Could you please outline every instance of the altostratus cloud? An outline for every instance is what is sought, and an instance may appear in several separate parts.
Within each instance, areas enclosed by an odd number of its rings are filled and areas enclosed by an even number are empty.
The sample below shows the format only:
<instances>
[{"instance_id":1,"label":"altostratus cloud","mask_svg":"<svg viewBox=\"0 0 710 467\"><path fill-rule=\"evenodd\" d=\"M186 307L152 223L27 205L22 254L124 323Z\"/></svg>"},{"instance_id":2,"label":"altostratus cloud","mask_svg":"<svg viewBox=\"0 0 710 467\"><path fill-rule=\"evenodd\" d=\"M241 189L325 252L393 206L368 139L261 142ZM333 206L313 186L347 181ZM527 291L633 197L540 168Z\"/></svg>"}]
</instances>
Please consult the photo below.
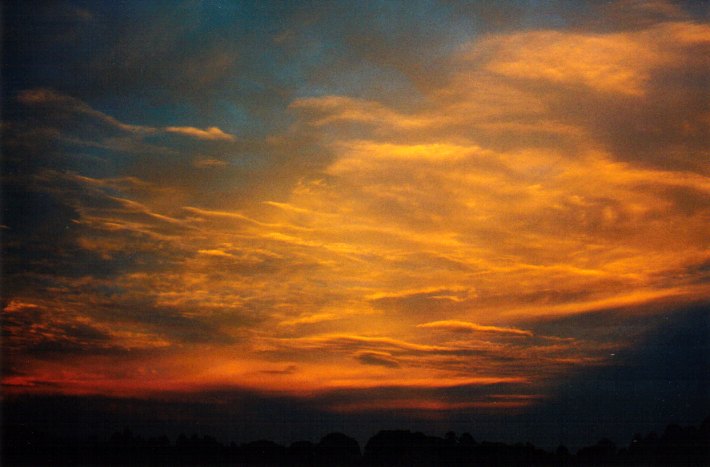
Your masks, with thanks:
<instances>
[{"instance_id":1,"label":"altostratus cloud","mask_svg":"<svg viewBox=\"0 0 710 467\"><path fill-rule=\"evenodd\" d=\"M192 137L203 140L214 140L233 141L236 139L233 135L226 133L218 127L210 127L204 130L198 128L186 126L176 127L177 126L165 127L165 131Z\"/></svg>"},{"instance_id":2,"label":"altostratus cloud","mask_svg":"<svg viewBox=\"0 0 710 467\"><path fill-rule=\"evenodd\" d=\"M419 328L428 328L455 331L472 332L481 332L488 333L505 334L521 336L533 336L532 332L526 330L515 328L484 325L469 322L454 320L441 320L418 325Z\"/></svg>"},{"instance_id":3,"label":"altostratus cloud","mask_svg":"<svg viewBox=\"0 0 710 467\"><path fill-rule=\"evenodd\" d=\"M393 368L399 368L400 364L391 354L386 352L373 351L360 351L355 353L354 357L362 363L368 365L375 365Z\"/></svg>"},{"instance_id":4,"label":"altostratus cloud","mask_svg":"<svg viewBox=\"0 0 710 467\"><path fill-rule=\"evenodd\" d=\"M609 143L608 127L596 123L612 119L623 133L639 135L634 113L619 112L619 99L660 113L677 111L683 122L706 122L707 114L674 104L667 96L683 94L685 73L666 74L671 70L706 70L700 55L710 36L706 26L679 24L642 32L588 35L543 31L492 36L470 46L449 83L431 92L426 105L408 112L357 96L309 97L290 105L298 120L281 138L297 153L319 149L332 155L330 164L304 176L288 196L267 201L242 198L243 210L226 199L214 204L199 201L199 178L187 193L167 180L152 188L125 182L143 175L129 172L122 179L77 179L84 197L67 192L67 178L43 178L77 204L80 248L99 252L107 263L121 251L140 252L142 263L116 268L125 272L110 279L119 286L108 302L105 277L55 278L55 290L73 290L75 314L122 346L127 337L113 333L118 308L127 334L143 336L145 349L164 348L161 379L126 378L133 387L231 384L235 381L259 389L444 386L474 381L485 385L508 377L541 382L573 365L587 364L609 349L593 343L562 339L542 344L515 319L633 305L668 296L708 297L697 265L707 261L708 177L672 166L658 167ZM235 139L219 128L128 126L78 100L45 89L22 92L19 100L72 123L87 117L131 139L164 132L208 143ZM68 387L84 380L61 378L65 367L84 368L86 383L100 393L94 375L103 375L107 390L114 390L116 367L133 370L136 362L116 356L106 368L82 360L84 353L34 378ZM23 303L38 303L44 291L48 309L69 307L67 299L44 289L13 297ZM683 127L657 122L662 141L686 141ZM22 341L34 321L16 320L15 342L20 350L36 344ZM224 167L207 149L195 152L194 167ZM451 340L451 332L482 334L487 338ZM63 321L49 330L79 339ZM86 339L79 348L90 350L109 344ZM131 313L135 303L148 304L144 313ZM584 332L571 330L560 338L584 337ZM267 370L294 364L299 371ZM325 147L309 146L315 134ZM35 333L38 340L66 342ZM540 128L556 137L537 138ZM682 151L684 159L707 160ZM613 346L631 345L620 338Z\"/></svg>"},{"instance_id":5,"label":"altostratus cloud","mask_svg":"<svg viewBox=\"0 0 710 467\"><path fill-rule=\"evenodd\" d=\"M111 127L127 132L138 134L153 134L163 132L178 134L201 140L214 141L235 141L236 137L215 126L202 129L190 126L170 126L161 128L143 125L133 125L122 122L113 117L93 108L81 100L46 88L37 88L23 91L18 94L17 99L21 104L29 106L40 106L52 108L60 111L83 115L96 119Z\"/></svg>"}]
</instances>

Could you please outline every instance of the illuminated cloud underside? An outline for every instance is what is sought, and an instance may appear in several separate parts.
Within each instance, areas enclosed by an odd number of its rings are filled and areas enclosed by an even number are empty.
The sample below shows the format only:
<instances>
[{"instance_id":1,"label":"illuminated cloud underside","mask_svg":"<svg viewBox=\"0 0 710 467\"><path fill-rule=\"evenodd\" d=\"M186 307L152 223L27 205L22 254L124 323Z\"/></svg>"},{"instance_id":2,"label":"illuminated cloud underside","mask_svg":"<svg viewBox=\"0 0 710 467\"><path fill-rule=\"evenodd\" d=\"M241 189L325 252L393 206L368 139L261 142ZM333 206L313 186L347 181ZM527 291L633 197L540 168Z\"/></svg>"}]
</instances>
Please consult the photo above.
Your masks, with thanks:
<instances>
[{"instance_id":1,"label":"illuminated cloud underside","mask_svg":"<svg viewBox=\"0 0 710 467\"><path fill-rule=\"evenodd\" d=\"M596 342L577 335L542 335L532 330L536 322L554 317L668 301L687 302L708 298L707 274L710 213L710 155L705 143L710 129L709 108L684 105L699 96L683 89L687 70L709 71L710 26L675 20L628 32L594 33L539 30L485 35L451 54L451 72L443 84L423 90L423 101L407 108L357 97L332 95L294 99L287 110L294 121L286 133L265 137L266 148L305 145L333 156L324 168L304 173L285 197L201 203L196 193L210 185L151 181L140 176L102 178L52 170L42 171L32 180L75 209L74 240L79 249L117 266L115 274L44 275L45 290L25 289L5 303L3 325L16 372L3 378L8 389L19 391L140 395L163 391L235 387L305 396L343 389L406 388L407 393L332 404L327 409L342 412L379 409L450 410L469 408L509 410L536 403L548 382L578 366L601 364L622 342ZM245 142L218 127L146 126L124 123L75 98L47 89L28 89L17 97L21 105L69 122L88 119L105 133L48 133L38 125L32 136L82 146L162 153L163 170L170 171L170 138L186 137L198 144L223 144L225 155ZM203 173L229 169L230 162L195 151L183 169ZM468 400L442 400L432 388L491 387ZM495 394L501 383L509 388L505 395Z\"/></svg>"}]
</instances>

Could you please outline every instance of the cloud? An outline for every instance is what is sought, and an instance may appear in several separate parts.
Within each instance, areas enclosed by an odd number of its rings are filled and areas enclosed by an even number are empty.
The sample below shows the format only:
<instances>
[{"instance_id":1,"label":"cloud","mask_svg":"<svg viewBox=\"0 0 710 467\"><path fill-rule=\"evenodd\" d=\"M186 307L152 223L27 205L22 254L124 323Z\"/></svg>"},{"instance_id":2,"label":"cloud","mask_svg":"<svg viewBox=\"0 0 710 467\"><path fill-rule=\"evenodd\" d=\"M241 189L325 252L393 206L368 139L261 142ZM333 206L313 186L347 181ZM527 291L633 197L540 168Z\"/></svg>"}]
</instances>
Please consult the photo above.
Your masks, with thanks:
<instances>
[{"instance_id":1,"label":"cloud","mask_svg":"<svg viewBox=\"0 0 710 467\"><path fill-rule=\"evenodd\" d=\"M121 328L112 328L76 310L59 314L47 308L46 304L41 305L13 300L3 309L4 315L2 329L5 350L10 357L25 355L31 362L36 359L57 361L79 355L87 351L98 354L122 354L127 351L138 351L164 346L165 342L158 339L152 341L141 339L135 334L132 339L125 339Z\"/></svg>"},{"instance_id":2,"label":"cloud","mask_svg":"<svg viewBox=\"0 0 710 467\"><path fill-rule=\"evenodd\" d=\"M165 131L195 138L202 140L219 141L235 141L236 139L233 135L226 133L217 127L210 127L205 130L193 127L176 127L172 126L165 128Z\"/></svg>"},{"instance_id":3,"label":"cloud","mask_svg":"<svg viewBox=\"0 0 710 467\"><path fill-rule=\"evenodd\" d=\"M433 122L425 116L412 116L407 118L378 102L342 96L331 96L301 98L296 100L289 105L289 109L295 111L308 121L309 125L321 127L326 125L356 123L380 126L385 125L403 128L419 128L430 126Z\"/></svg>"},{"instance_id":4,"label":"cloud","mask_svg":"<svg viewBox=\"0 0 710 467\"><path fill-rule=\"evenodd\" d=\"M222 250L214 249L210 249L206 250L198 250L198 253L204 255L219 257L228 258L235 258L235 256Z\"/></svg>"},{"instance_id":5,"label":"cloud","mask_svg":"<svg viewBox=\"0 0 710 467\"><path fill-rule=\"evenodd\" d=\"M400 366L399 362L386 352L366 351L361 351L354 354L354 357L363 364L370 365L377 365L392 368L399 368Z\"/></svg>"},{"instance_id":6,"label":"cloud","mask_svg":"<svg viewBox=\"0 0 710 467\"><path fill-rule=\"evenodd\" d=\"M29 106L37 106L53 109L60 111L71 113L81 114L94 119L116 129L128 132L142 134L149 134L157 131L153 128L148 126L132 125L124 123L104 113L94 109L83 101L50 89L42 88L35 88L22 91L17 95L17 99L21 104Z\"/></svg>"},{"instance_id":7,"label":"cloud","mask_svg":"<svg viewBox=\"0 0 710 467\"><path fill-rule=\"evenodd\" d=\"M39 308L39 306L33 303L23 302L19 300L14 299L9 301L9 303L3 308L3 312L8 313L13 313L22 311L28 309L32 309Z\"/></svg>"},{"instance_id":8,"label":"cloud","mask_svg":"<svg viewBox=\"0 0 710 467\"><path fill-rule=\"evenodd\" d=\"M411 35L402 22L391 30L380 24L371 37L349 24L332 48L353 53L330 63L317 33L295 26L279 58L305 60L280 78L248 81L257 89L247 98L209 90L215 112L186 112L185 120L201 126L171 126L173 100L150 99L133 114L102 95L36 88L20 91L11 121L3 123L3 188L9 197L2 252L9 294L5 312L10 318L44 310L39 328L27 320L10 323L18 366L30 354L29 378L73 390L140 392L239 384L257 391L280 391L301 396L334 390L397 388L373 406L429 410L489 407L492 387L472 398L443 399L427 389L526 380L536 388L581 367L599 365L613 352L633 344L628 332L593 333L597 322L581 318L605 310L614 316L640 306L651 316L656 305L707 297L707 223L710 194L707 158L707 26L667 11L664 21L650 21L662 8L640 23L556 28L530 25L515 31L515 19L476 37L450 30L449 16L420 11L422 29ZM202 63L211 65L199 88L220 82L243 56L207 47L161 69L189 29L177 13L160 23L133 26L142 33L114 45L112 57L126 58L114 84L125 93L144 67L148 76L137 103L178 67L189 67L166 88L181 89ZM57 366L42 363L22 335L81 349L62 363L77 370L65 378ZM432 27L446 36L400 53L393 44L417 45ZM144 366L121 351L132 341L141 355L153 351ZM566 316L580 319L579 327L548 322ZM225 122L240 131L236 137L208 122ZM263 63L284 63L260 59L248 73L261 76ZM283 91L304 76L315 76L291 92ZM271 94L267 103L245 102L261 94ZM103 351L101 362L91 360L92 347ZM152 52L134 46L148 37ZM99 71L115 67L104 56ZM333 400L332 406L347 407L348 400ZM357 17L377 18L368 8ZM312 24L324 25L320 11Z\"/></svg>"},{"instance_id":9,"label":"cloud","mask_svg":"<svg viewBox=\"0 0 710 467\"><path fill-rule=\"evenodd\" d=\"M187 126L169 126L161 129L149 126L128 124L95 109L79 99L45 88L36 88L22 91L18 94L17 99L21 104L28 106L38 106L58 112L83 115L105 124L110 127L123 131L140 135L149 135L162 131L207 141L235 141L237 138L215 126L204 129Z\"/></svg>"},{"instance_id":10,"label":"cloud","mask_svg":"<svg viewBox=\"0 0 710 467\"><path fill-rule=\"evenodd\" d=\"M288 365L288 366L282 369L274 370L262 370L261 372L265 374L284 375L289 375L295 373L298 369L296 365Z\"/></svg>"},{"instance_id":11,"label":"cloud","mask_svg":"<svg viewBox=\"0 0 710 467\"><path fill-rule=\"evenodd\" d=\"M477 54L484 53L491 57L485 66L487 71L507 77L528 80L542 80L565 85L584 85L599 91L633 95L641 95L649 78L650 69L660 59L652 48L647 48L633 37L623 33L603 35L578 35L555 31L535 31L497 37L479 43L469 60L478 60Z\"/></svg>"},{"instance_id":12,"label":"cloud","mask_svg":"<svg viewBox=\"0 0 710 467\"><path fill-rule=\"evenodd\" d=\"M402 340L385 337L376 337L355 335L333 334L307 337L303 337L294 342L288 342L298 345L299 348L308 348L312 349L327 348L347 351L351 349L358 349L363 347L389 349L396 351L435 352L445 352L450 349L445 347L414 343Z\"/></svg>"},{"instance_id":13,"label":"cloud","mask_svg":"<svg viewBox=\"0 0 710 467\"><path fill-rule=\"evenodd\" d=\"M279 325L284 326L295 326L307 324L311 324L334 320L338 319L341 317L334 313L325 312L323 313L308 314L292 319L290 319L280 322Z\"/></svg>"},{"instance_id":14,"label":"cloud","mask_svg":"<svg viewBox=\"0 0 710 467\"><path fill-rule=\"evenodd\" d=\"M228 166L228 162L222 160L210 158L199 158L194 161L193 164L195 167L203 169L212 168L218 168Z\"/></svg>"},{"instance_id":15,"label":"cloud","mask_svg":"<svg viewBox=\"0 0 710 467\"><path fill-rule=\"evenodd\" d=\"M452 286L454 287L436 288L425 288L421 290L405 290L393 292L378 292L366 297L375 305L386 309L405 310L410 313L415 312L430 314L441 308L446 309L451 309L461 307L475 299L475 292L462 287Z\"/></svg>"},{"instance_id":16,"label":"cloud","mask_svg":"<svg viewBox=\"0 0 710 467\"><path fill-rule=\"evenodd\" d=\"M420 324L416 327L425 328L440 329L444 330L457 331L480 332L532 337L533 335L531 331L514 328L484 325L469 322L453 320L444 320L442 321L438 321Z\"/></svg>"}]
</instances>

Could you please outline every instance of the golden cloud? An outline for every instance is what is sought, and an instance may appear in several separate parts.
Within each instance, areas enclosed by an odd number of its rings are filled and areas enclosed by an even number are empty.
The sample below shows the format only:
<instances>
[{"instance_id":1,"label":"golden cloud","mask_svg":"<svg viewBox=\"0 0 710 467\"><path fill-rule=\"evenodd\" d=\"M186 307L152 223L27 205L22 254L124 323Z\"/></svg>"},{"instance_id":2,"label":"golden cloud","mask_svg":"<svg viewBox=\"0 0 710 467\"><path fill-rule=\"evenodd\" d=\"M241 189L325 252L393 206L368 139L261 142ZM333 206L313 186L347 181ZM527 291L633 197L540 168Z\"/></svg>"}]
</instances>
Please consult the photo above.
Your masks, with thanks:
<instances>
[{"instance_id":1,"label":"golden cloud","mask_svg":"<svg viewBox=\"0 0 710 467\"><path fill-rule=\"evenodd\" d=\"M462 321L452 320L444 320L420 324L416 327L457 331L479 332L504 334L520 336L526 336L530 337L534 334L530 331L514 328L485 325Z\"/></svg>"},{"instance_id":2,"label":"golden cloud","mask_svg":"<svg viewBox=\"0 0 710 467\"><path fill-rule=\"evenodd\" d=\"M675 144L707 125L707 112L675 106L686 98L680 72L687 67L706 71L710 27L680 21L627 32L605 33L530 31L485 36L453 57L450 78L435 89L425 89L421 106L407 106L348 96L298 98L289 106L295 123L279 138L291 144L294 155L306 150L331 155L328 163L303 175L286 196L199 203L199 195L182 184L167 192L138 178L96 179L45 174L41 182L77 186L52 193L66 198L76 213L77 248L118 264L111 280L87 274L80 280L55 285L54 301L76 316L87 315L96 329L109 329L121 299L121 332L104 332L107 343L125 342L132 334L165 350L150 361L165 387L191 388L238 384L251 388L301 393L346 388L409 387L536 382L576 365L599 364L606 351L629 343L586 343L571 335L542 337L530 330L538 319L669 300L689 301L709 296L702 265L708 264L709 163ZM135 362L119 358L97 362L80 355L71 358L99 380L58 378L59 369L38 360L36 377L67 386L107 388L121 379L105 368L130 369ZM21 95L27 105L62 104L112 125L111 118L45 90ZM641 136L662 130L658 155L619 146L612 130ZM205 141L236 141L220 128L168 127L163 130ZM407 399L371 402L373 407L452 409L457 405ZM157 384L131 373L121 389L154 390ZM7 303L7 314L20 313L38 300L30 296ZM675 125L654 116L675 112L692 125ZM221 160L189 157L195 167L222 167ZM662 166L666 154L678 155Z\"/></svg>"},{"instance_id":3,"label":"golden cloud","mask_svg":"<svg viewBox=\"0 0 710 467\"><path fill-rule=\"evenodd\" d=\"M226 133L218 127L210 127L206 129L202 129L186 126L172 126L164 128L166 132L179 134L203 140L228 141L235 141L236 137L230 134Z\"/></svg>"}]
</instances>

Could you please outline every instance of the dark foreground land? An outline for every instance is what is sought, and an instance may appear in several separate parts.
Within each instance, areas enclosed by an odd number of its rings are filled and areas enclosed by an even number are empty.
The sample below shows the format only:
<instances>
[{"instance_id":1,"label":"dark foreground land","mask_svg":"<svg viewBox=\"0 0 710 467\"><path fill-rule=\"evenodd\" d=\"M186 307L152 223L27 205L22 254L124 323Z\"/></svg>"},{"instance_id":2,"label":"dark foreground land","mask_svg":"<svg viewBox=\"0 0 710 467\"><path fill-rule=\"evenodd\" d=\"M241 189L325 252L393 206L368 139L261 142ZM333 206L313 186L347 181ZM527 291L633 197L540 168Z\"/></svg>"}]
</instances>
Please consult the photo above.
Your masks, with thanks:
<instances>
[{"instance_id":1,"label":"dark foreground land","mask_svg":"<svg viewBox=\"0 0 710 467\"><path fill-rule=\"evenodd\" d=\"M50 436L23 426L7 426L3 428L2 465L167 465L300 466L594 466L617 465L652 466L710 466L710 416L698 427L669 425L662 434L634 435L629 446L620 448L606 438L591 446L582 448L573 454L562 445L554 452L545 451L527 443L509 444L477 441L467 433L459 436L450 432L443 438L401 430L380 432L368 440L362 452L357 441L341 433L329 433L316 444L306 441L295 442L287 447L265 440L236 445L225 445L210 436L179 436L174 444L166 437L144 438L126 429L102 441L95 438L80 440Z\"/></svg>"}]
</instances>

